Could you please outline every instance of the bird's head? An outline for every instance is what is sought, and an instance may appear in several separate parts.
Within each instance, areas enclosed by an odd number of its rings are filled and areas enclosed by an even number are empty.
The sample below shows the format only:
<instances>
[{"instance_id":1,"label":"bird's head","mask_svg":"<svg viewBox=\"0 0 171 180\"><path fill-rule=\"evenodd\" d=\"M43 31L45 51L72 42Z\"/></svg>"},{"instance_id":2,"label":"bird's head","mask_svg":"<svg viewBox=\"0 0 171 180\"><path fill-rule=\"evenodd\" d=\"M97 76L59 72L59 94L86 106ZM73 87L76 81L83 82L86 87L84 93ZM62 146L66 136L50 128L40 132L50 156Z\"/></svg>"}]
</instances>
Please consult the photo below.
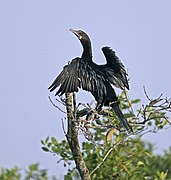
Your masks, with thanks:
<instances>
[{"instance_id":1,"label":"bird's head","mask_svg":"<svg viewBox=\"0 0 171 180\"><path fill-rule=\"evenodd\" d=\"M83 50L82 57L92 57L92 55L91 42L89 37L84 31L80 30L78 30L70 29L70 31L76 35L76 36L80 41L83 47Z\"/></svg>"},{"instance_id":2,"label":"bird's head","mask_svg":"<svg viewBox=\"0 0 171 180\"><path fill-rule=\"evenodd\" d=\"M75 34L77 38L82 42L80 43L83 43L87 41L91 41L90 40L88 36L84 31L80 30L78 30L70 29L71 32Z\"/></svg>"}]
</instances>

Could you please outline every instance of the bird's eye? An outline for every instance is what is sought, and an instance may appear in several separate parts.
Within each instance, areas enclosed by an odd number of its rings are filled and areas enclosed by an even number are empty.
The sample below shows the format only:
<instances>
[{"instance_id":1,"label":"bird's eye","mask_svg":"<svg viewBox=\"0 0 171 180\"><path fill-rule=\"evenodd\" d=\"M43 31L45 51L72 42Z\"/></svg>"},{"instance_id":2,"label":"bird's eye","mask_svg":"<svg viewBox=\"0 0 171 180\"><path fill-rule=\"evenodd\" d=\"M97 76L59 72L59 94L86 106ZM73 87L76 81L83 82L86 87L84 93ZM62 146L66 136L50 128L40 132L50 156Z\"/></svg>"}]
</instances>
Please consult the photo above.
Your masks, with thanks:
<instances>
[{"instance_id":1,"label":"bird's eye","mask_svg":"<svg viewBox=\"0 0 171 180\"><path fill-rule=\"evenodd\" d=\"M80 32L78 32L78 36L79 35L78 37L81 41L82 37L82 33Z\"/></svg>"}]
</instances>

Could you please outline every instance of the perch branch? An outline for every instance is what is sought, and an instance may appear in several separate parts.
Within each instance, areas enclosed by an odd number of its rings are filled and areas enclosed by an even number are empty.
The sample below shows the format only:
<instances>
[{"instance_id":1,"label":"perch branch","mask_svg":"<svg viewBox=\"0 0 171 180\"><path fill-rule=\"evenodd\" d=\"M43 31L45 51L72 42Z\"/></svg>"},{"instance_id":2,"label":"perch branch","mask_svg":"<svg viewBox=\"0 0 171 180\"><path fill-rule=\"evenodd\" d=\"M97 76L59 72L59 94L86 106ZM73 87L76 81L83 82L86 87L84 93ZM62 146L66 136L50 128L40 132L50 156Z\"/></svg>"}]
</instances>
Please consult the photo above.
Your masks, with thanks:
<instances>
[{"instance_id":1,"label":"perch branch","mask_svg":"<svg viewBox=\"0 0 171 180\"><path fill-rule=\"evenodd\" d=\"M76 167L80 174L81 178L85 180L91 180L88 168L86 166L81 153L78 138L78 132L76 127L77 123L76 121L75 112L72 110L76 108L75 107L76 101L75 103L75 98L72 93L67 93L66 96L66 104L67 112L68 130L66 136L68 142L73 155L73 157L75 161Z\"/></svg>"}]
</instances>

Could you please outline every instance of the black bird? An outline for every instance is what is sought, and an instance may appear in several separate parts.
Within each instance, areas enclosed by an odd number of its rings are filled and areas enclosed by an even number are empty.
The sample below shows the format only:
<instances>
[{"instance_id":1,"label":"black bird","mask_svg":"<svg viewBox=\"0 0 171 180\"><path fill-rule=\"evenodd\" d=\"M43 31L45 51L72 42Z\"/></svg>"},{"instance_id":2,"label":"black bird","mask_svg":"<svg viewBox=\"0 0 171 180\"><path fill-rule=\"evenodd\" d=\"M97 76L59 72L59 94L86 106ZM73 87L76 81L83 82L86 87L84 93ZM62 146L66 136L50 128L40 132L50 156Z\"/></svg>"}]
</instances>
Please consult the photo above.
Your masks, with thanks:
<instances>
[{"instance_id":1,"label":"black bird","mask_svg":"<svg viewBox=\"0 0 171 180\"><path fill-rule=\"evenodd\" d=\"M48 89L51 91L55 90L59 85L59 88L55 95L59 95L60 96L68 92L78 92L78 89L81 88L84 90L91 92L97 102L96 109L98 113L101 110L103 106L111 106L114 110L119 119L123 125L127 130L132 130L131 126L128 124L127 120L122 113L119 107L119 101L114 90L111 85L112 84L123 89L125 86L128 90L129 88L128 82L126 77L127 75L123 65L112 50L108 47L102 48L107 61L107 63L103 65L98 65L92 61L92 53L91 42L87 34L81 30L76 30L70 29L70 31L74 33L80 41L83 47L83 52L81 58L77 57L71 61L68 65L65 65L61 73L57 77Z\"/></svg>"}]
</instances>

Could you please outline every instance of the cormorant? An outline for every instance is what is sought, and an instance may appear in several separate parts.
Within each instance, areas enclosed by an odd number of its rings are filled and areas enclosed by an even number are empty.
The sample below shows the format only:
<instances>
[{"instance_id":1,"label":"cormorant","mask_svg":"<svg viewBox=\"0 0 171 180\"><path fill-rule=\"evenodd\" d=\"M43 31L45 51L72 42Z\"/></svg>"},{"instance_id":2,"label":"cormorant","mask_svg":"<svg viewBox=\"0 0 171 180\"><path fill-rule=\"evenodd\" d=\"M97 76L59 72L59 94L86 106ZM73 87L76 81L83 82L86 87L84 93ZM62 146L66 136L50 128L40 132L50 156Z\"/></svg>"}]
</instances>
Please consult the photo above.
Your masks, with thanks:
<instances>
[{"instance_id":1,"label":"cormorant","mask_svg":"<svg viewBox=\"0 0 171 180\"><path fill-rule=\"evenodd\" d=\"M83 47L83 50L81 58L79 57L74 58L68 65L65 65L61 73L57 77L48 89L51 91L55 90L59 85L59 88L55 95L61 96L65 93L72 92L78 92L78 89L81 88L84 90L91 92L97 102L96 109L98 113L101 110L103 106L111 106L114 110L119 119L123 125L127 130L132 130L131 126L128 124L127 120L124 116L119 107L119 101L114 90L111 85L112 84L122 89L126 88L129 89L128 81L127 78L127 74L125 70L123 65L115 54L115 52L108 47L103 47L102 50L106 58L107 63L103 65L98 65L92 61L92 53L91 42L87 34L81 30L76 30L70 29L70 31L74 33L80 41Z\"/></svg>"}]
</instances>

